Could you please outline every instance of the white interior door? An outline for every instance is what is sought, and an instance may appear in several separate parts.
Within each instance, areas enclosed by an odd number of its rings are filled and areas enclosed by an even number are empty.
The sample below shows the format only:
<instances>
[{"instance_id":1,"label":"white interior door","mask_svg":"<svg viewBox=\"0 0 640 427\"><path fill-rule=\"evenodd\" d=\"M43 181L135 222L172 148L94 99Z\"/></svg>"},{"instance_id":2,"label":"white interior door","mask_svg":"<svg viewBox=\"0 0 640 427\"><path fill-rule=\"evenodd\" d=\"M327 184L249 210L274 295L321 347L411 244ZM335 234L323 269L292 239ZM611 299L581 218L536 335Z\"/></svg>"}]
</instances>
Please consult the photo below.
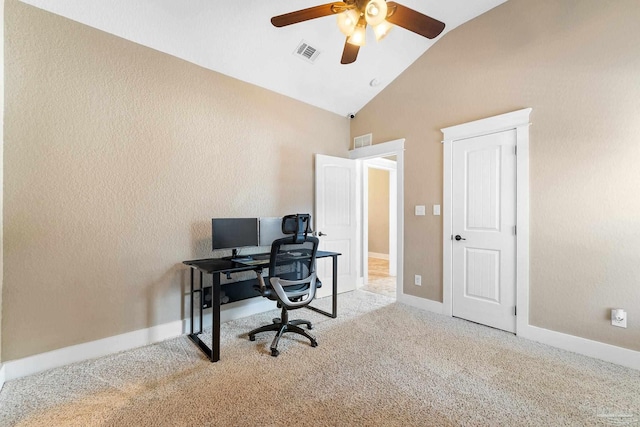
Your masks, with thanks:
<instances>
[{"instance_id":1,"label":"white interior door","mask_svg":"<svg viewBox=\"0 0 640 427\"><path fill-rule=\"evenodd\" d=\"M356 204L356 165L354 160L316 154L315 161L315 205L316 209L314 227L320 239L320 250L332 251L342 253L338 258L338 293L354 290L356 286L356 237L357 227ZM319 297L330 295L332 287L332 265L330 259L319 259L317 264L318 274L324 285L318 292Z\"/></svg>"},{"instance_id":2,"label":"white interior door","mask_svg":"<svg viewBox=\"0 0 640 427\"><path fill-rule=\"evenodd\" d=\"M516 159L516 130L510 130L453 142L452 161L452 216L453 248L452 259L453 315L510 332L515 332L516 320L514 311L516 303Z\"/></svg>"}]
</instances>

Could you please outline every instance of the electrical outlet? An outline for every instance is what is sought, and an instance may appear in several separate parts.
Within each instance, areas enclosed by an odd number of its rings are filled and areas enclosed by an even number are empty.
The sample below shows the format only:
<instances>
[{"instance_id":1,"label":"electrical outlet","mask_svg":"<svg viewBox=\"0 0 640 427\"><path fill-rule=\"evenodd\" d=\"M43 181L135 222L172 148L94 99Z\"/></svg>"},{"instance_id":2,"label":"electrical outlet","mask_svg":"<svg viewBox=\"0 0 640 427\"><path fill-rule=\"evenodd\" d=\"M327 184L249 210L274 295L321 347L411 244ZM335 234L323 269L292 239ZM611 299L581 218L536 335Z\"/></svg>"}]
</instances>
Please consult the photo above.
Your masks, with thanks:
<instances>
[{"instance_id":1,"label":"electrical outlet","mask_svg":"<svg viewBox=\"0 0 640 427\"><path fill-rule=\"evenodd\" d=\"M612 309L611 312L611 324L614 326L625 328L627 327L627 313L623 310L625 309Z\"/></svg>"},{"instance_id":2,"label":"electrical outlet","mask_svg":"<svg viewBox=\"0 0 640 427\"><path fill-rule=\"evenodd\" d=\"M414 282L415 285L420 286L421 286L421 275L415 275Z\"/></svg>"}]
</instances>

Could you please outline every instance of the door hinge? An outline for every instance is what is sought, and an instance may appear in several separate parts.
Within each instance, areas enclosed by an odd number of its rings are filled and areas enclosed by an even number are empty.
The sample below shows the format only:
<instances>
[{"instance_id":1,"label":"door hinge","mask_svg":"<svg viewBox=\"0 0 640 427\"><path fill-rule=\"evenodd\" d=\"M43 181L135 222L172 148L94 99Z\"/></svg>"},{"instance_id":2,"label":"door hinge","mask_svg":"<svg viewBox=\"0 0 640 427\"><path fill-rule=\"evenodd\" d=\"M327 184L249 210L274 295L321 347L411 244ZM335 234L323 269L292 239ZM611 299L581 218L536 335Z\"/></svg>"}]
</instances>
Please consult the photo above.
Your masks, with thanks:
<instances>
[{"instance_id":1,"label":"door hinge","mask_svg":"<svg viewBox=\"0 0 640 427\"><path fill-rule=\"evenodd\" d=\"M451 239L452 241L454 237L452 236L454 235L451 235Z\"/></svg>"},{"instance_id":2,"label":"door hinge","mask_svg":"<svg viewBox=\"0 0 640 427\"><path fill-rule=\"evenodd\" d=\"M517 316L517 306L514 306L514 311L513 309L514 315L515 316Z\"/></svg>"},{"instance_id":3,"label":"door hinge","mask_svg":"<svg viewBox=\"0 0 640 427\"><path fill-rule=\"evenodd\" d=\"M514 149L514 154L517 155L517 146L515 146Z\"/></svg>"},{"instance_id":4,"label":"door hinge","mask_svg":"<svg viewBox=\"0 0 640 427\"><path fill-rule=\"evenodd\" d=\"M517 235L517 227L515 224L513 229L514 235Z\"/></svg>"}]
</instances>

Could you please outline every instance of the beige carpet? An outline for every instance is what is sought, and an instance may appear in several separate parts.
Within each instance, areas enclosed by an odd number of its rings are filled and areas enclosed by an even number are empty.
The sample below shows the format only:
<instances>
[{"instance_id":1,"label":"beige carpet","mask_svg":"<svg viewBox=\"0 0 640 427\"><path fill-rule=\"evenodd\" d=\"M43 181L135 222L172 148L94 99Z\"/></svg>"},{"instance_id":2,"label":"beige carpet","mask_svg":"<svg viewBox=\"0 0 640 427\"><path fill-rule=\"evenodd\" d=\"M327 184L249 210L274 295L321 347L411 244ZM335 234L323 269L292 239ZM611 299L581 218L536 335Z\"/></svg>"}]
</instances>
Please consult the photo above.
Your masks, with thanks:
<instances>
[{"instance_id":1,"label":"beige carpet","mask_svg":"<svg viewBox=\"0 0 640 427\"><path fill-rule=\"evenodd\" d=\"M531 342L493 329L404 306L386 297L360 290L339 296L339 319L330 319L304 309L295 312L315 321L318 348L311 348L305 341L283 339L279 358L269 356L270 333L250 342L243 333L275 316L276 311L223 324L222 361L210 364L187 338L181 337L153 345L7 382L0 394L0 425L5 426L452 426L543 426L640 425L640 372Z\"/></svg>"}]
</instances>

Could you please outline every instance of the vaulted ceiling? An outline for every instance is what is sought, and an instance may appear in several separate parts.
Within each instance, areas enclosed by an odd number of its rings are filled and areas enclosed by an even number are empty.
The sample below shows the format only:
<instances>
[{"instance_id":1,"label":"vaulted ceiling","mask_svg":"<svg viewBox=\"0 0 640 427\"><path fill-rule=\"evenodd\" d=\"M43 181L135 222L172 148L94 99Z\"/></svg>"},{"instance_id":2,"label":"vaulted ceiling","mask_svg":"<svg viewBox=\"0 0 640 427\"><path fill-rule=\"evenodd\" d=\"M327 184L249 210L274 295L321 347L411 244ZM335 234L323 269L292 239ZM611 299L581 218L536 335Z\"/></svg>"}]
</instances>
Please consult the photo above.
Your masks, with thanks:
<instances>
[{"instance_id":1,"label":"vaulted ceiling","mask_svg":"<svg viewBox=\"0 0 640 427\"><path fill-rule=\"evenodd\" d=\"M507 0L400 0L396 2L446 23L445 31L435 39L430 40L399 27L394 28L384 40L377 43L369 27L366 45L361 48L356 63L345 65L339 64L346 38L338 29L335 16L328 16L280 28L274 27L269 20L273 16L321 4L323 0L256 0L234 1L188 0L21 0L26 3L235 78L276 92L341 115L357 112L390 83L445 34ZM320 52L315 61L311 62L294 53L302 41Z\"/></svg>"}]
</instances>

